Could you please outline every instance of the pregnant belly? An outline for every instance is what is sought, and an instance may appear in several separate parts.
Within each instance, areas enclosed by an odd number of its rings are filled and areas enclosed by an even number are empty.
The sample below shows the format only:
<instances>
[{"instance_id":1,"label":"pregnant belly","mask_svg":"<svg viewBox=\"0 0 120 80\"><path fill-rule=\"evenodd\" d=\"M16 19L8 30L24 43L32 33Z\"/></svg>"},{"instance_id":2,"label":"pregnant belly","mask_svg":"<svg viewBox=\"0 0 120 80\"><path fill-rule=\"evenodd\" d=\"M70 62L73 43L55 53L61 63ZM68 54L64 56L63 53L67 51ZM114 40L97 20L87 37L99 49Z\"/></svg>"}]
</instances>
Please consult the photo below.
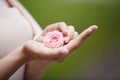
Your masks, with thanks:
<instances>
[{"instance_id":1,"label":"pregnant belly","mask_svg":"<svg viewBox=\"0 0 120 80\"><path fill-rule=\"evenodd\" d=\"M10 8L4 7L1 6L0 11L0 59L4 57L17 47L24 43L26 41L32 39L33 35L32 27L31 26L28 21L23 17L25 16L22 16L18 10L14 8ZM24 71L25 67L24 69L25 66L24 65L16 71L10 78L9 80L23 80Z\"/></svg>"},{"instance_id":2,"label":"pregnant belly","mask_svg":"<svg viewBox=\"0 0 120 80\"><path fill-rule=\"evenodd\" d=\"M3 17L3 19L0 15L1 19L0 17L0 58L4 57L5 55L9 53L9 52L17 47L26 41L32 39L33 35L32 27L31 26L27 21L26 19L21 16L10 17L6 16L8 17Z\"/></svg>"},{"instance_id":3,"label":"pregnant belly","mask_svg":"<svg viewBox=\"0 0 120 80\"><path fill-rule=\"evenodd\" d=\"M8 53L9 55L9 52L13 50L17 47L24 43L26 41L32 39L33 35L32 27L31 26L27 21L26 19L19 15L13 15L12 17L6 16L4 17L0 16L0 59L7 55ZM10 78L9 80L23 80L24 70L25 69L23 65L22 67L17 70Z\"/></svg>"}]
</instances>

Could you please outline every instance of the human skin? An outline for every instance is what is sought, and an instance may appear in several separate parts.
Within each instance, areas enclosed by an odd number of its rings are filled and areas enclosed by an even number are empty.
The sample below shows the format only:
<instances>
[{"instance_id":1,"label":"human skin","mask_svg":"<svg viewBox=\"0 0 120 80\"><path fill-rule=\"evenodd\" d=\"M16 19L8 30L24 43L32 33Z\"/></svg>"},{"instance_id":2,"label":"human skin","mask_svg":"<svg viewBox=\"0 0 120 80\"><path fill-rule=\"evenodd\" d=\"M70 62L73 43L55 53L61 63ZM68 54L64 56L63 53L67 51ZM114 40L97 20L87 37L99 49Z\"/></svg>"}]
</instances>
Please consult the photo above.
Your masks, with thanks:
<instances>
[{"instance_id":1,"label":"human skin","mask_svg":"<svg viewBox=\"0 0 120 80\"><path fill-rule=\"evenodd\" d=\"M72 38L69 37L69 43L68 43L64 46L61 48L52 49L45 46L44 46L42 41L45 34L50 31L57 29L62 31L65 35L70 34L65 31L68 29L65 29L66 27L62 25L66 23L61 22L63 23L59 22L61 23L52 24L54 25L47 26L47 28L43 30L42 34L35 39L37 40L30 40L26 42L19 47L14 50L6 56L0 60L0 66L4 66L5 67L0 67L0 78L1 80L5 80L9 78L20 66L27 63L30 66L26 69L28 70L26 76L25 80L38 80L43 73L44 71L51 63L56 61L59 62L63 61L68 55L79 47L80 47L83 42L85 41L88 36L94 32L97 28L95 25L90 27L82 32L82 33L73 37L75 34L71 36ZM73 30L75 28L71 28L73 29L69 31L67 32L74 31L70 33L77 33ZM41 71L37 69L39 68L43 69ZM44 65L41 67L40 66L40 65ZM37 70L39 71L35 72ZM36 66L37 68L35 68ZM61 25L63 26L60 26ZM13 57L14 56L16 57ZM31 69L32 68L34 69Z\"/></svg>"},{"instance_id":2,"label":"human skin","mask_svg":"<svg viewBox=\"0 0 120 80\"><path fill-rule=\"evenodd\" d=\"M69 40L66 40L66 42L70 42L69 43L61 48L64 50L66 51L61 51L67 54L63 55L60 57L52 59L42 60L36 60L34 63L34 61L29 63L32 63L27 65L29 65L29 67L27 72L26 80L35 80L33 79L39 80L42 75L44 72L45 69L51 64L56 61L59 62L63 62L66 57L75 50L80 47L83 42L98 28L96 27L98 26L95 25L91 26L83 31L82 33L78 35L76 31L73 30L75 30L74 27L70 26L68 27L67 25L68 30ZM35 39L35 40L39 42L43 42L43 40L42 40L46 33L57 29L59 30L60 28L56 27L56 24L53 24L46 28L45 29L42 34ZM61 27L61 30L63 30L62 32L66 35L66 31L63 31L66 30L64 26L62 29ZM40 64L44 64L43 65L41 69L43 70L38 70L40 69ZM66 25L66 24L62 22L63 23L56 23L59 24ZM35 67L34 65L36 65L36 69ZM60 49L60 48L56 48L59 49ZM48 51L50 50L45 50ZM74 32L74 36L73 34ZM38 67L39 69L37 69ZM40 73L41 75L39 75Z\"/></svg>"},{"instance_id":3,"label":"human skin","mask_svg":"<svg viewBox=\"0 0 120 80\"><path fill-rule=\"evenodd\" d=\"M0 60L0 65L4 66L5 67L0 67L0 80L4 80L9 78L16 70L24 64L26 64L25 79L26 80L39 80L42 75L48 66L52 63L56 61L58 62L62 62L69 54L80 46L86 39L90 34L94 32L97 28L95 25L90 27L83 32L79 35L77 33L74 29L74 27L70 26L69 27L63 22L61 22L57 24L56 23L48 26L44 29L43 33L34 40L31 40L26 42L11 52L5 57ZM47 48L47 50L46 49L46 47L44 50L44 46L42 44L42 40L45 35L47 32L55 30L56 29L62 31L63 34L69 36L69 40L68 38L66 38L66 44L69 41L70 41L69 44L65 45L63 48L59 48L53 51L53 50ZM35 34L38 29L39 31L39 28L34 29L36 30L35 32ZM62 26L57 26L59 24ZM13 57L13 55L15 56L17 57ZM48 49L48 52L45 52L47 51ZM13 0L8 0L11 1ZM66 31L67 30L69 31ZM67 33L68 32L70 33Z\"/></svg>"},{"instance_id":4,"label":"human skin","mask_svg":"<svg viewBox=\"0 0 120 80\"><path fill-rule=\"evenodd\" d=\"M51 64L54 62L59 60L60 59L62 58L53 58L55 59L40 60L36 60L32 61L27 64L28 68L27 66L26 77L25 75L26 79L27 80L39 80L42 75L43 74L45 69ZM67 26L66 23L62 22L57 22L59 23L52 24L47 26L44 30L39 36L39 34L35 36L38 36L33 40L43 43L44 46L43 39L44 41L44 36L49 32L56 30L58 30L62 32L64 36L69 36L67 37L66 37L65 41L66 43L73 38L74 35L74 37L78 35L78 34L75 30L74 32L74 27L72 26ZM63 49L62 53L67 52L69 51L65 49L67 48ZM35 66L32 65L36 65L36 69ZM45 50L48 51L50 50ZM59 47L58 49L60 49ZM63 55L62 56L63 58Z\"/></svg>"}]
</instances>

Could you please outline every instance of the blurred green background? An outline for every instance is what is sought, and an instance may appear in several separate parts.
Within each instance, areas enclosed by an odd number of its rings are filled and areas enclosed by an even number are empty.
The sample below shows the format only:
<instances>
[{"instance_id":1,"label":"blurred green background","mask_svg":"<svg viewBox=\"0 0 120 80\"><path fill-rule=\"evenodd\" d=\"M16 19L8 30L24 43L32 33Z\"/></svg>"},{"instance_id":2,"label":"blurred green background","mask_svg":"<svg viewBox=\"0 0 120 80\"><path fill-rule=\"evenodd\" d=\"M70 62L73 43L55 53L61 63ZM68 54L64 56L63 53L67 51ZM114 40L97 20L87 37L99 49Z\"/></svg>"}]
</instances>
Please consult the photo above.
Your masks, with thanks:
<instances>
[{"instance_id":1,"label":"blurred green background","mask_svg":"<svg viewBox=\"0 0 120 80\"><path fill-rule=\"evenodd\" d=\"M114 51L118 50L117 54L118 53L120 53L119 49L120 47L120 0L20 0L21 2L27 9L41 26L43 29L48 25L57 22L63 21L67 23L69 25L73 25L79 33L91 25L98 25L98 30L87 39L85 43L65 60L64 62L60 63L56 63L50 66L46 71L42 78L42 80L50 80L50 79L54 80L59 80L63 79L64 80L68 79L83 78L82 74L83 75L90 72L86 71L89 70L95 66L95 65L100 63L106 61L106 58L109 58L109 55L113 56L114 55Z\"/></svg>"}]
</instances>

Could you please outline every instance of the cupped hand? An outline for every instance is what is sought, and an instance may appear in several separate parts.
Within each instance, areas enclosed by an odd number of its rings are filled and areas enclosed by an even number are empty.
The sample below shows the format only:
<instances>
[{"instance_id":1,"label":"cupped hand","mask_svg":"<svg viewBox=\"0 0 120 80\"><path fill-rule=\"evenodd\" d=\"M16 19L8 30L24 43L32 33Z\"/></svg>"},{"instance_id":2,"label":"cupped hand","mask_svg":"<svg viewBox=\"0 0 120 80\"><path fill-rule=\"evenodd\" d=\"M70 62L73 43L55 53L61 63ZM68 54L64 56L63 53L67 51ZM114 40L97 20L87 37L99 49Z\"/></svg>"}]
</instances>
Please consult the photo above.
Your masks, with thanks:
<instances>
[{"instance_id":1,"label":"cupped hand","mask_svg":"<svg viewBox=\"0 0 120 80\"><path fill-rule=\"evenodd\" d=\"M57 22L59 23L55 23L47 26L43 31L43 32L35 36L34 40L41 42L43 42L44 39L43 39L49 31L50 32L51 32L56 30L61 32L63 35L65 42L66 43L67 43L77 35L79 34L75 31L75 30L73 26L67 26L67 24L63 22Z\"/></svg>"},{"instance_id":2,"label":"cupped hand","mask_svg":"<svg viewBox=\"0 0 120 80\"><path fill-rule=\"evenodd\" d=\"M95 25L91 26L90 27L86 29L81 33L77 36L74 37L74 39L72 39L69 43L64 46L64 48L67 48L69 52L69 54L65 55L65 56L58 59L57 61L60 62L64 61L64 60L68 55L81 46L83 42L85 42L86 39L95 31L97 30L95 29L99 28Z\"/></svg>"},{"instance_id":3,"label":"cupped hand","mask_svg":"<svg viewBox=\"0 0 120 80\"><path fill-rule=\"evenodd\" d=\"M37 35L34 39L35 40L28 41L25 46L25 50L24 48L25 53L29 53L28 54L32 60L35 59L39 59L40 61L51 62L55 61L60 62L62 62L68 55L81 46L82 43L97 29L97 26L95 25L91 26L83 31L82 33L78 35L78 34L75 30L73 26L67 26L64 22L60 22L58 23L52 24L46 27L41 34ZM65 45L63 45L63 47L52 49L45 46L43 42L45 36L48 32L55 31L53 30L57 30L61 32L62 32L62 33L64 37Z\"/></svg>"},{"instance_id":4,"label":"cupped hand","mask_svg":"<svg viewBox=\"0 0 120 80\"><path fill-rule=\"evenodd\" d=\"M59 48L53 49L47 47L41 42L36 41L32 40L28 41L24 44L23 51L24 54L28 56L27 57L30 59L28 60L34 60L38 59L43 60L47 60L51 59L52 60L57 59L64 55L68 54L68 50L64 48L63 50L63 48Z\"/></svg>"},{"instance_id":5,"label":"cupped hand","mask_svg":"<svg viewBox=\"0 0 120 80\"><path fill-rule=\"evenodd\" d=\"M61 47L61 48L52 49L45 46L43 42L43 40L45 36L47 33L55 30L60 31L63 35L63 36L66 44L67 43L71 40L69 39L72 39L74 31L74 28L73 27L69 27L68 29L68 27L64 22L60 22L58 23L52 24L46 27L40 35L35 38L33 39L35 40L31 40L25 43L23 48L23 52L28 56L30 60L38 59L40 60L44 60L55 61L63 56L67 55L69 52L66 48Z\"/></svg>"}]
</instances>

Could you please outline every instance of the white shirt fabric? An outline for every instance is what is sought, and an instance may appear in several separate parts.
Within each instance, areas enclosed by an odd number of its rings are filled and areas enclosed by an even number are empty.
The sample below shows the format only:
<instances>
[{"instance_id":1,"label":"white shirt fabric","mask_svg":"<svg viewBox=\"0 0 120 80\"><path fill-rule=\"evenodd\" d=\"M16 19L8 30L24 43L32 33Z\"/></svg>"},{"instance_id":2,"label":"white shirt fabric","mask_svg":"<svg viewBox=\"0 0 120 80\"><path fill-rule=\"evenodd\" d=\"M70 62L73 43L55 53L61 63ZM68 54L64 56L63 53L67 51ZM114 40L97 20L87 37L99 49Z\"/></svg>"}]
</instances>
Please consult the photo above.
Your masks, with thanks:
<instances>
[{"instance_id":1,"label":"white shirt fabric","mask_svg":"<svg viewBox=\"0 0 120 80\"><path fill-rule=\"evenodd\" d=\"M20 45L26 41L32 39L33 37L33 32L32 27L29 23L24 17L17 9L13 7L11 8L7 6L6 5L4 1L5 0L0 0L0 59L7 55L9 52L13 50ZM23 78L25 66L24 65L16 71L10 78L9 80L23 80Z\"/></svg>"}]
</instances>

